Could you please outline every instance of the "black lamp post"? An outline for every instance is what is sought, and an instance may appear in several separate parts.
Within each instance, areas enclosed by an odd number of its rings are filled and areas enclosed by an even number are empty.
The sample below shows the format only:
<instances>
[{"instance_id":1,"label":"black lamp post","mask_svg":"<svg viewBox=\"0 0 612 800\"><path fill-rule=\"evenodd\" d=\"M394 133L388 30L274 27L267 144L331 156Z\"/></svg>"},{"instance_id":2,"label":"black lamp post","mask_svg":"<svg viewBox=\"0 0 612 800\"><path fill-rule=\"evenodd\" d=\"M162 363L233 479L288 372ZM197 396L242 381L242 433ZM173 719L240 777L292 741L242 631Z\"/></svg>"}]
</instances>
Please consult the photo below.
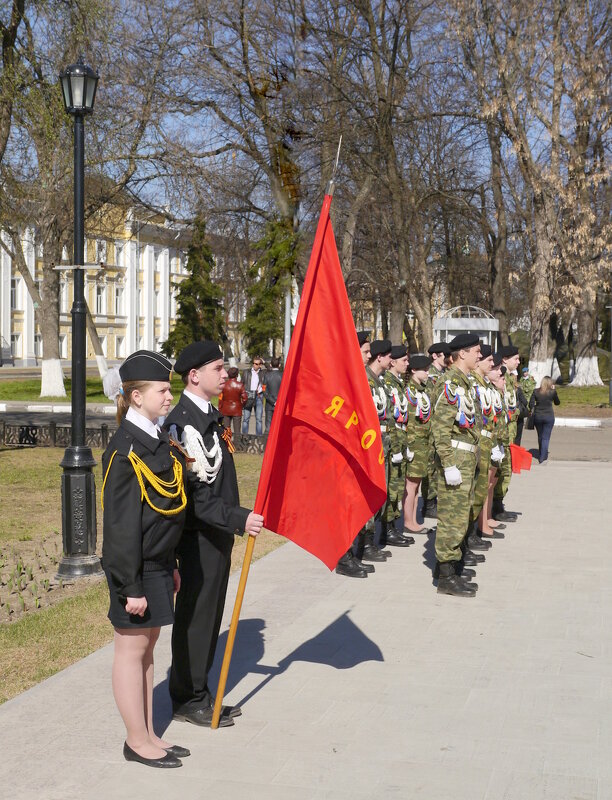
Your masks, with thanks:
<instances>
[{"instance_id":1,"label":"black lamp post","mask_svg":"<svg viewBox=\"0 0 612 800\"><path fill-rule=\"evenodd\" d=\"M96 463L90 448L85 445L86 381L86 306L84 291L84 115L92 113L98 80L98 74L81 60L67 68L59 75L66 111L74 117L74 294L72 310L72 422L71 446L66 449L61 465L64 470L62 477L62 510L63 554L56 577L64 579L101 573L100 561L95 553L96 543L96 522L95 479L92 469Z\"/></svg>"}]
</instances>

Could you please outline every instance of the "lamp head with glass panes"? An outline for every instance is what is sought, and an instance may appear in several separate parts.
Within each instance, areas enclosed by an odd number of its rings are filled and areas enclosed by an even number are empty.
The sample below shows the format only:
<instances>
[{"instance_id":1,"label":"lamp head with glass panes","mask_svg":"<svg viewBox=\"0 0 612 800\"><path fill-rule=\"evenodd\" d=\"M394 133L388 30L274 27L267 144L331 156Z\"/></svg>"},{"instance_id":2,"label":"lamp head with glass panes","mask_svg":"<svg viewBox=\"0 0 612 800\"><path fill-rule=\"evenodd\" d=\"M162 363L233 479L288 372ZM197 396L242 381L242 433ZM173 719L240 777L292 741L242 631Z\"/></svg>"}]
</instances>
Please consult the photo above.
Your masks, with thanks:
<instances>
[{"instance_id":1,"label":"lamp head with glass panes","mask_svg":"<svg viewBox=\"0 0 612 800\"><path fill-rule=\"evenodd\" d=\"M60 75L60 79L65 107L66 111L71 114L87 114L93 111L97 85L99 77L97 73L80 58L78 62L67 67Z\"/></svg>"}]
</instances>

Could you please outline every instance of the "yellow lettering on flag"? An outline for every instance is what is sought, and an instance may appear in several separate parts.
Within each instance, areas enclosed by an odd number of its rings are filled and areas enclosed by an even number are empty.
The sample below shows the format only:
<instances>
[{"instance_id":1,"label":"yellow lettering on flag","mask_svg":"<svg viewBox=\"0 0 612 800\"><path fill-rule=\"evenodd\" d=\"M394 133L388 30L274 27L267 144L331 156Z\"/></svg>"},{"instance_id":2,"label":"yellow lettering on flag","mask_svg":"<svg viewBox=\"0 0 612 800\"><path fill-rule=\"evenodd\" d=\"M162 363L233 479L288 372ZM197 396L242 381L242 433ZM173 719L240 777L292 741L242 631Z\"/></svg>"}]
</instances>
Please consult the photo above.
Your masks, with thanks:
<instances>
[{"instance_id":1,"label":"yellow lettering on flag","mask_svg":"<svg viewBox=\"0 0 612 800\"><path fill-rule=\"evenodd\" d=\"M349 419L345 425L345 429L350 429L348 428L352 425L357 425L359 420L357 415L355 411L353 411Z\"/></svg>"},{"instance_id":2,"label":"yellow lettering on flag","mask_svg":"<svg viewBox=\"0 0 612 800\"><path fill-rule=\"evenodd\" d=\"M344 399L339 396L334 396L329 407L325 410L325 414L331 414L334 419L344 404Z\"/></svg>"}]
</instances>

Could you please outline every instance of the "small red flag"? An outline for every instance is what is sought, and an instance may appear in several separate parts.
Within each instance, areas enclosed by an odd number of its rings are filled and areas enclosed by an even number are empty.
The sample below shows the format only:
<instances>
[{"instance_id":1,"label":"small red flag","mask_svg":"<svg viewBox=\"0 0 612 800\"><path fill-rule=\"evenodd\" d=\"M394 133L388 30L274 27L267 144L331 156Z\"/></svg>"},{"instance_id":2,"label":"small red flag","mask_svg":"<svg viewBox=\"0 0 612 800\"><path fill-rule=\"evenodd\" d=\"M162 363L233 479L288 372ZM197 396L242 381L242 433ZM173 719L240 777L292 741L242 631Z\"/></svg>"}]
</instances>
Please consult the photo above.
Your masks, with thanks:
<instances>
[{"instance_id":1,"label":"small red flag","mask_svg":"<svg viewBox=\"0 0 612 800\"><path fill-rule=\"evenodd\" d=\"M316 556L332 570L350 546L359 530L386 500L386 480L380 426L365 372L340 265L329 212L332 196L326 195L324 201L304 285L298 314L267 442L254 510L263 515L266 528L286 537Z\"/></svg>"}]
</instances>

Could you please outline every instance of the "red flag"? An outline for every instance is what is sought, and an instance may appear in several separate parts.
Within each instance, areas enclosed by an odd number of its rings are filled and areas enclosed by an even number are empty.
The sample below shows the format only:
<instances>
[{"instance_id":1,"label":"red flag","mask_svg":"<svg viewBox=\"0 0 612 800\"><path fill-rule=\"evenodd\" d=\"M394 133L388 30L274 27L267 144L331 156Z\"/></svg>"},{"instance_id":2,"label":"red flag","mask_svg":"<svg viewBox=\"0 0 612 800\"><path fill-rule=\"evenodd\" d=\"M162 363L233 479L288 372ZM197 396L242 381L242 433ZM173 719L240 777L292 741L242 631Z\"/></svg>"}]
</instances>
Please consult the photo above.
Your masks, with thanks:
<instances>
[{"instance_id":1,"label":"red flag","mask_svg":"<svg viewBox=\"0 0 612 800\"><path fill-rule=\"evenodd\" d=\"M386 480L380 426L366 376L338 257L329 211L332 197L325 195L306 277L296 323L267 442L255 505L256 512L262 514L267 528L288 538L322 560L330 569L334 568L367 520L382 506L386 498Z\"/></svg>"}]
</instances>

